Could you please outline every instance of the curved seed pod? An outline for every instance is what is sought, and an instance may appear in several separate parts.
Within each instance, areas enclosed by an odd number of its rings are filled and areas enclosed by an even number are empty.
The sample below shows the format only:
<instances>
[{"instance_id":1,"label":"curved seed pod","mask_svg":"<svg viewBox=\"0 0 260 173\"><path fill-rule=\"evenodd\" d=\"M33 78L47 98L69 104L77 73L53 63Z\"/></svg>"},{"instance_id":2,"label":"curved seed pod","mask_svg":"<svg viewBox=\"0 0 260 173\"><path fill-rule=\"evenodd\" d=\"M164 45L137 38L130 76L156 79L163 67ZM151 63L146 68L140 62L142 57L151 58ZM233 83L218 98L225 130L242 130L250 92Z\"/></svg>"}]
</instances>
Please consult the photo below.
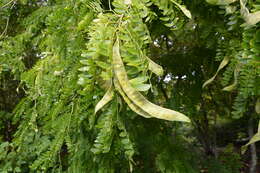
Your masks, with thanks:
<instances>
[{"instance_id":1,"label":"curved seed pod","mask_svg":"<svg viewBox=\"0 0 260 173\"><path fill-rule=\"evenodd\" d=\"M242 27L246 26L249 27L254 25L258 23L259 21L260 23L260 11L257 11L253 13L250 13L247 7L246 8L246 4L245 1L241 0L240 1L240 7L241 7L240 11L241 15L245 21L245 23L240 26L244 26Z\"/></svg>"},{"instance_id":2,"label":"curved seed pod","mask_svg":"<svg viewBox=\"0 0 260 173\"><path fill-rule=\"evenodd\" d=\"M208 3L214 5L228 5L235 2L236 1L238 0L206 0L207 2Z\"/></svg>"},{"instance_id":3,"label":"curved seed pod","mask_svg":"<svg viewBox=\"0 0 260 173\"><path fill-rule=\"evenodd\" d=\"M123 90L132 102L139 107L152 116L156 118L168 120L173 121L179 121L190 122L190 119L183 114L179 112L164 108L156 105L148 101L141 93L137 91L130 85L124 65L120 55L119 44L119 40L118 37L113 47L113 64L114 72Z\"/></svg>"},{"instance_id":4,"label":"curved seed pod","mask_svg":"<svg viewBox=\"0 0 260 173\"><path fill-rule=\"evenodd\" d=\"M256 25L259 21L260 23L260 11L256 11L258 12L250 13L249 14L244 16L244 19L246 23L246 25L251 26Z\"/></svg>"},{"instance_id":5,"label":"curved seed pod","mask_svg":"<svg viewBox=\"0 0 260 173\"><path fill-rule=\"evenodd\" d=\"M203 84L202 88L203 88L207 85L214 81L214 80L218 74L220 70L224 68L229 62L229 57L227 56L225 57L224 58L220 64L217 71L214 76L209 79Z\"/></svg>"},{"instance_id":6,"label":"curved seed pod","mask_svg":"<svg viewBox=\"0 0 260 173\"><path fill-rule=\"evenodd\" d=\"M95 114L104 106L113 99L114 93L112 85L112 81L110 82L110 86L109 88L101 100L99 101L95 107Z\"/></svg>"},{"instance_id":7,"label":"curved seed pod","mask_svg":"<svg viewBox=\"0 0 260 173\"><path fill-rule=\"evenodd\" d=\"M149 58L147 56L148 62L149 60L149 65L148 66L149 70L156 74L156 75L161 76L163 75L163 68L159 65L153 61Z\"/></svg>"},{"instance_id":8,"label":"curved seed pod","mask_svg":"<svg viewBox=\"0 0 260 173\"><path fill-rule=\"evenodd\" d=\"M132 102L126 95L122 89L117 78L115 76L114 81L114 85L116 89L120 94L123 98L132 111L133 111L138 114L146 118L151 118L151 116L140 108L133 103Z\"/></svg>"},{"instance_id":9,"label":"curved seed pod","mask_svg":"<svg viewBox=\"0 0 260 173\"><path fill-rule=\"evenodd\" d=\"M242 146L241 150L242 148L242 154L244 154L247 149L247 146L253 143L260 141L260 120L258 126L258 131L250 140L246 145Z\"/></svg>"},{"instance_id":10,"label":"curved seed pod","mask_svg":"<svg viewBox=\"0 0 260 173\"><path fill-rule=\"evenodd\" d=\"M227 86L221 90L227 91L231 91L234 90L238 83L238 77L239 69L237 66L234 71L234 83L228 86Z\"/></svg>"}]
</instances>

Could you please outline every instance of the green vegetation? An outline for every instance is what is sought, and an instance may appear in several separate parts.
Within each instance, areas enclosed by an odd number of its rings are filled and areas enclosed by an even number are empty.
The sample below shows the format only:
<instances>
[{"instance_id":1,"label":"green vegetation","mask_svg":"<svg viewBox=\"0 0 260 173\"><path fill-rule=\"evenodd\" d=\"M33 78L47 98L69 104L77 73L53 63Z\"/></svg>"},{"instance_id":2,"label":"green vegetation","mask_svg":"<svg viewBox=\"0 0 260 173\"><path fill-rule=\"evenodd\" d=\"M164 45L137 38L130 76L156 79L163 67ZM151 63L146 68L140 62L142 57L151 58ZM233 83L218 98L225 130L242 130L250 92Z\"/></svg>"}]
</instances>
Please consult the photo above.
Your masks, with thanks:
<instances>
[{"instance_id":1,"label":"green vegetation","mask_svg":"<svg viewBox=\"0 0 260 173\"><path fill-rule=\"evenodd\" d=\"M56 173L60 172L75 173L160 173L235 173L246 172L255 173L259 169L259 157L260 108L260 0L245 0L0 0L0 173L37 172Z\"/></svg>"}]
</instances>

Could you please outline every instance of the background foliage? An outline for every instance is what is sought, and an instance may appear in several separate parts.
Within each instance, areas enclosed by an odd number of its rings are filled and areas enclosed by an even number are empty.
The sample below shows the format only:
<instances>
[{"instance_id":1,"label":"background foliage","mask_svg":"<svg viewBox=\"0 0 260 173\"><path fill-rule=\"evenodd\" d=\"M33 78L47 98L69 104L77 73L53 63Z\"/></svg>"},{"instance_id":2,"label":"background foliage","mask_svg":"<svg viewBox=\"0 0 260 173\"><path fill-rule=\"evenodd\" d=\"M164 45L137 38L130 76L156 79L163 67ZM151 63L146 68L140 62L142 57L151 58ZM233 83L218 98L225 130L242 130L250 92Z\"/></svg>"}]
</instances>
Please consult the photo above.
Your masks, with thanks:
<instances>
[{"instance_id":1,"label":"background foliage","mask_svg":"<svg viewBox=\"0 0 260 173\"><path fill-rule=\"evenodd\" d=\"M196 173L201 172L220 173L256 172L257 160L254 156L260 153L254 146L259 144L255 144L244 154L240 153L240 148L256 133L259 119L260 72L259 67L260 40L259 19L259 1L247 1L161 0L47 0L1 0L0 6L0 172L68 172L72 173L91 172L95 173L134 172ZM191 119L191 123L172 122L153 118L143 118L130 109L123 95L118 90L114 90L114 97L95 114L95 107L107 91L115 75L113 71L113 46L117 37L120 41L120 51L131 85L153 103L182 112ZM163 75L158 65L155 71L150 65L151 59L165 69Z\"/></svg>"}]
</instances>

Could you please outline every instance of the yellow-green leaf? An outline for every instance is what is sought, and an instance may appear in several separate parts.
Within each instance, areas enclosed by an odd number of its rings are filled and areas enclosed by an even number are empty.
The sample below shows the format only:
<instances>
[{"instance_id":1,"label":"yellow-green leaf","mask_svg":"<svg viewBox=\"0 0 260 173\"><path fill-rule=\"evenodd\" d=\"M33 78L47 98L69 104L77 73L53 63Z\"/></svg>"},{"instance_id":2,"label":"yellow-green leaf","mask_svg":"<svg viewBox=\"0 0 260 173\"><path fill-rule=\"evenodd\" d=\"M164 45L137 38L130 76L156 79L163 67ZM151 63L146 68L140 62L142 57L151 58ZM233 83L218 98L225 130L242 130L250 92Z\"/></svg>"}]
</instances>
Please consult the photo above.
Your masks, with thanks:
<instances>
[{"instance_id":1,"label":"yellow-green leaf","mask_svg":"<svg viewBox=\"0 0 260 173\"><path fill-rule=\"evenodd\" d=\"M136 85L131 85L138 91L148 91L151 87L151 85L149 84L134 84Z\"/></svg>"},{"instance_id":2,"label":"yellow-green leaf","mask_svg":"<svg viewBox=\"0 0 260 173\"><path fill-rule=\"evenodd\" d=\"M139 76L139 77L132 79L129 81L132 85L135 85L143 83L147 81L148 79L148 77L146 76Z\"/></svg>"},{"instance_id":3,"label":"yellow-green leaf","mask_svg":"<svg viewBox=\"0 0 260 173\"><path fill-rule=\"evenodd\" d=\"M110 65L104 62L100 61L95 61L95 62L97 65L98 66L102 68L102 69L106 69L106 70L110 68Z\"/></svg>"},{"instance_id":4,"label":"yellow-green leaf","mask_svg":"<svg viewBox=\"0 0 260 173\"><path fill-rule=\"evenodd\" d=\"M83 19L84 20L82 20L78 23L77 30L80 31L85 29L86 31L86 29L90 23L93 19L94 15L93 12L89 12Z\"/></svg>"},{"instance_id":5,"label":"yellow-green leaf","mask_svg":"<svg viewBox=\"0 0 260 173\"><path fill-rule=\"evenodd\" d=\"M82 72L85 72L89 70L91 68L89 66L85 66L78 69L78 70Z\"/></svg>"},{"instance_id":6,"label":"yellow-green leaf","mask_svg":"<svg viewBox=\"0 0 260 173\"><path fill-rule=\"evenodd\" d=\"M127 5L129 5L133 2L130 0L124 0L124 3Z\"/></svg>"},{"instance_id":7,"label":"yellow-green leaf","mask_svg":"<svg viewBox=\"0 0 260 173\"><path fill-rule=\"evenodd\" d=\"M100 75L100 78L101 76L103 80L110 80L112 76L111 72L109 71L102 71Z\"/></svg>"},{"instance_id":8,"label":"yellow-green leaf","mask_svg":"<svg viewBox=\"0 0 260 173\"><path fill-rule=\"evenodd\" d=\"M192 17L192 16L189 10L183 5L178 4L178 3L173 0L170 0L177 6L179 7L177 8L181 8L180 9L187 17L191 19Z\"/></svg>"}]
</instances>

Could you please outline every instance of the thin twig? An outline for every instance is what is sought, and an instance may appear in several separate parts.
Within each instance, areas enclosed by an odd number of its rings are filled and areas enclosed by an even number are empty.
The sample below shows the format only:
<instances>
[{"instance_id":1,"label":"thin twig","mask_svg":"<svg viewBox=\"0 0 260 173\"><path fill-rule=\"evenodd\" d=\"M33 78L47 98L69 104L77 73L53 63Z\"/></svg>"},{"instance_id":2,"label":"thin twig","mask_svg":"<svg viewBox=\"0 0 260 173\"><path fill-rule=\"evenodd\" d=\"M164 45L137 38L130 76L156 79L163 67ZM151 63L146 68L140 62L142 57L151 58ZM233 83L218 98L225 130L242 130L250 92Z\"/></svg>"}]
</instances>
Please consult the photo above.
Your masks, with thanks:
<instances>
[{"instance_id":1,"label":"thin twig","mask_svg":"<svg viewBox=\"0 0 260 173\"><path fill-rule=\"evenodd\" d=\"M112 11L111 4L111 0L108 0L109 5L108 3L109 7L109 10Z\"/></svg>"},{"instance_id":2,"label":"thin twig","mask_svg":"<svg viewBox=\"0 0 260 173\"><path fill-rule=\"evenodd\" d=\"M14 1L16 0L12 0L10 1L1 7L2 8L4 8L10 4Z\"/></svg>"},{"instance_id":3,"label":"thin twig","mask_svg":"<svg viewBox=\"0 0 260 173\"><path fill-rule=\"evenodd\" d=\"M10 17L8 17L6 25L4 30L0 36L0 40L2 38L7 31L9 23L9 21Z\"/></svg>"},{"instance_id":4,"label":"thin twig","mask_svg":"<svg viewBox=\"0 0 260 173\"><path fill-rule=\"evenodd\" d=\"M7 20L7 22L4 30L0 36L0 40L4 35L5 33L6 35L8 27L10 18L10 15ZM12 6L9 8L12 9L13 8L16 2L16 0L12 0L10 1L2 7L0 8L3 8L7 6L8 5L13 2Z\"/></svg>"},{"instance_id":5,"label":"thin twig","mask_svg":"<svg viewBox=\"0 0 260 173\"><path fill-rule=\"evenodd\" d=\"M13 3L10 9L13 9L14 5L15 5L17 0L13 1Z\"/></svg>"}]
</instances>

